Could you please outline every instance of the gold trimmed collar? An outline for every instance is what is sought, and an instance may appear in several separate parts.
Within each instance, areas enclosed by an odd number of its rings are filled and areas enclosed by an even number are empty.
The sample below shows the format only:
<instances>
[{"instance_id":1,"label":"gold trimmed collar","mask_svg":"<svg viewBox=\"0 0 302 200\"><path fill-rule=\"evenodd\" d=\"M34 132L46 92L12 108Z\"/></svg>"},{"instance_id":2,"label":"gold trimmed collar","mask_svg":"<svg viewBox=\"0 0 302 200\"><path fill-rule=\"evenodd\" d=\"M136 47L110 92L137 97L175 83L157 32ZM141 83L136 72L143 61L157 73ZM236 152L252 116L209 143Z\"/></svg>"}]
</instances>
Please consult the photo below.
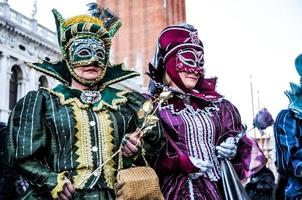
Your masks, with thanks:
<instances>
[{"instance_id":1,"label":"gold trimmed collar","mask_svg":"<svg viewBox=\"0 0 302 200\"><path fill-rule=\"evenodd\" d=\"M73 101L79 108L83 109L87 109L92 107L93 111L97 111L101 110L104 106L108 107L114 110L117 110L118 106L119 105L124 103L127 102L127 98L125 96L126 94L130 92L131 91L125 90L119 90L114 88L108 87L107 87L100 92L102 96L101 100L93 104L92 105L83 103L80 99L80 96L82 91L77 89L72 88L68 86L60 84L61 85L59 85L53 89L45 88L41 88L43 89L58 97L61 104L64 105L71 104Z\"/></svg>"}]
</instances>

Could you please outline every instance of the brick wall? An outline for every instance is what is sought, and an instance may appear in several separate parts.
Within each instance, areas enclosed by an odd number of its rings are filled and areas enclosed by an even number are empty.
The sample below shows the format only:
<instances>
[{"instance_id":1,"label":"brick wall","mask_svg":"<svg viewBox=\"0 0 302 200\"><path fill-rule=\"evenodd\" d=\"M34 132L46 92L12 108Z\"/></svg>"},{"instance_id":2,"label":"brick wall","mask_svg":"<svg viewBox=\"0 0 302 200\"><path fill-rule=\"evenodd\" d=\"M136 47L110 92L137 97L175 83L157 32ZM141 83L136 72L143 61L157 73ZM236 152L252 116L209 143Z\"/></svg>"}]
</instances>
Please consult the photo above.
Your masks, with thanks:
<instances>
[{"instance_id":1,"label":"brick wall","mask_svg":"<svg viewBox=\"0 0 302 200\"><path fill-rule=\"evenodd\" d=\"M177 24L186 21L185 12L185 0L108 0L98 0L97 3L102 7L109 8L117 14L121 18L123 25L116 35L113 40L113 47L112 45L114 63L126 62L128 68L135 69L136 65L138 64L142 66L142 73L146 72L148 68L148 63L151 59L154 52L158 35L161 30L166 26L172 24ZM148 77L144 76L144 84L147 85L148 81ZM141 63L136 61L138 56Z\"/></svg>"}]
</instances>

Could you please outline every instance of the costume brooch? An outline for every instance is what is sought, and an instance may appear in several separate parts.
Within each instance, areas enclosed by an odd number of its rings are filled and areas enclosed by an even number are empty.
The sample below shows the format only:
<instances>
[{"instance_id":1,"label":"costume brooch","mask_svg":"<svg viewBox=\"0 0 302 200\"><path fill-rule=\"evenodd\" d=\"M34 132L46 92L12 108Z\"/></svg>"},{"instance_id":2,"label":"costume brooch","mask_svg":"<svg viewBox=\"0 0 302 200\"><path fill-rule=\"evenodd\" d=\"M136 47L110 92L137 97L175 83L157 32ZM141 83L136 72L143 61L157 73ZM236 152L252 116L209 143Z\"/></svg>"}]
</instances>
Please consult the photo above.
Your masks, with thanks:
<instances>
[{"instance_id":1,"label":"costume brooch","mask_svg":"<svg viewBox=\"0 0 302 200\"><path fill-rule=\"evenodd\" d=\"M101 91L96 91L86 90L82 92L80 98L82 101L83 102L87 104L93 104L99 101L102 97L101 93L99 92Z\"/></svg>"}]
</instances>

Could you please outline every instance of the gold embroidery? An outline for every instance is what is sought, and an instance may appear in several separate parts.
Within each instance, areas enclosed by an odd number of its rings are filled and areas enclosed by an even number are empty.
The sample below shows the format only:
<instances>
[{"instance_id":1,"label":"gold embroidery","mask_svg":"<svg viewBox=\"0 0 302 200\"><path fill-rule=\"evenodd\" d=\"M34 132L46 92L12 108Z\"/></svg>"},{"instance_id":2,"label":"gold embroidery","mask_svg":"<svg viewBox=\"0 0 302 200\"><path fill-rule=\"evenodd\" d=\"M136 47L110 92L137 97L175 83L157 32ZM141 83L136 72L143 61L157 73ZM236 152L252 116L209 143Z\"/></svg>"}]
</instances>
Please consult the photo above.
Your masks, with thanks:
<instances>
[{"instance_id":1,"label":"gold embroidery","mask_svg":"<svg viewBox=\"0 0 302 200\"><path fill-rule=\"evenodd\" d=\"M99 26L103 26L104 21L98 18L87 15L77 15L79 16L75 16L65 20L64 25L66 27L73 24L78 23L90 23L97 24Z\"/></svg>"},{"instance_id":2,"label":"gold embroidery","mask_svg":"<svg viewBox=\"0 0 302 200\"><path fill-rule=\"evenodd\" d=\"M57 79L65 84L69 85L69 83L61 77L56 74L42 68L32 63L26 63L28 66L33 68L37 70L53 77ZM43 62L39 63L42 64L42 63Z\"/></svg>"},{"instance_id":3,"label":"gold embroidery","mask_svg":"<svg viewBox=\"0 0 302 200\"><path fill-rule=\"evenodd\" d=\"M101 36L99 37L104 37L102 36L108 33L106 29L102 27L95 33ZM111 39L110 40L111 42Z\"/></svg>"},{"instance_id":4,"label":"gold embroidery","mask_svg":"<svg viewBox=\"0 0 302 200\"><path fill-rule=\"evenodd\" d=\"M99 76L94 80L88 80L81 77L77 75L74 71L74 70L69 63L70 62L66 62L67 67L69 68L69 72L75 77L83 83L91 84L99 82L104 76L106 72L106 68L105 65L101 72ZM82 62L83 67L84 66L87 65L92 62L86 61L81 61L76 63L78 64Z\"/></svg>"},{"instance_id":5,"label":"gold embroidery","mask_svg":"<svg viewBox=\"0 0 302 200\"><path fill-rule=\"evenodd\" d=\"M65 183L65 176L67 173L67 171L64 171L60 173L57 176L57 184L53 190L52 189L51 194L53 198L53 199L57 199L58 197L58 193L62 191L63 191L63 186Z\"/></svg>"},{"instance_id":6,"label":"gold embroidery","mask_svg":"<svg viewBox=\"0 0 302 200\"><path fill-rule=\"evenodd\" d=\"M78 174L73 177L74 185L78 185L81 181L83 179L87 177L87 175L91 173L93 169L93 163L91 139L89 123L88 114L87 116L87 112L88 111L80 109L75 102L71 103L73 111L76 124L76 129L77 131L75 135L76 139L76 141L75 145L77 149L75 153L78 156L77 161L79 164L76 170ZM80 189L84 187L87 180L77 187L80 188Z\"/></svg>"},{"instance_id":7,"label":"gold embroidery","mask_svg":"<svg viewBox=\"0 0 302 200\"><path fill-rule=\"evenodd\" d=\"M90 32L91 27L92 29L93 24L91 23L86 23L85 27L84 27L83 31L86 31Z\"/></svg>"},{"instance_id":8,"label":"gold embroidery","mask_svg":"<svg viewBox=\"0 0 302 200\"><path fill-rule=\"evenodd\" d=\"M113 128L111 127L112 121L110 120L110 116L107 111L102 111L97 114L99 119L100 133L102 141L102 159L103 161L107 161L113 154L114 147L113 140L112 131L113 133ZM115 163L113 159L112 159L106 163L103 167L105 180L108 186L109 187L113 189L114 187L115 178L114 173L115 175L115 170L114 165Z\"/></svg>"},{"instance_id":9,"label":"gold embroidery","mask_svg":"<svg viewBox=\"0 0 302 200\"><path fill-rule=\"evenodd\" d=\"M112 100L112 103L110 104L102 100L99 102L98 106L94 107L93 106L93 111L98 111L102 109L104 105L114 110L117 110L119 104L121 104L127 102L127 98L124 96L131 91L126 91L121 91L116 94L118 98ZM44 89L48 91L58 97L59 97L60 104L64 105L71 104L74 102L78 107L82 109L86 109L90 107L91 106L87 104L83 104L79 99L75 97L65 100L65 96L62 94L58 92L56 92L51 89L42 87L42 89Z\"/></svg>"},{"instance_id":10,"label":"gold embroidery","mask_svg":"<svg viewBox=\"0 0 302 200\"><path fill-rule=\"evenodd\" d=\"M72 36L76 36L78 31L77 30L78 24L75 24L71 26L71 32Z\"/></svg>"}]
</instances>

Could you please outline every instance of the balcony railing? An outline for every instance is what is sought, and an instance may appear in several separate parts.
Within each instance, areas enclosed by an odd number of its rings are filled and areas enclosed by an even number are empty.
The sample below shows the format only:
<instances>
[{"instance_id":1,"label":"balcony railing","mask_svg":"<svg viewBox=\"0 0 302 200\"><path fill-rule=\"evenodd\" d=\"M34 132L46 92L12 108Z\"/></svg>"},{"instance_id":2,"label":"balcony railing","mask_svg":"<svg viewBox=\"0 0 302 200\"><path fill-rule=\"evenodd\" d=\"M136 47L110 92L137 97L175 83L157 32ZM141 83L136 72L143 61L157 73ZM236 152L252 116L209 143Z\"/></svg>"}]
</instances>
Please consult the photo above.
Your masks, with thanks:
<instances>
[{"instance_id":1,"label":"balcony railing","mask_svg":"<svg viewBox=\"0 0 302 200\"><path fill-rule=\"evenodd\" d=\"M2 2L0 2L0 15L9 21L14 23L18 25L47 40L55 45L57 42L56 33L41 25L37 23L38 22L34 19L29 18L14 10L6 3Z\"/></svg>"}]
</instances>

